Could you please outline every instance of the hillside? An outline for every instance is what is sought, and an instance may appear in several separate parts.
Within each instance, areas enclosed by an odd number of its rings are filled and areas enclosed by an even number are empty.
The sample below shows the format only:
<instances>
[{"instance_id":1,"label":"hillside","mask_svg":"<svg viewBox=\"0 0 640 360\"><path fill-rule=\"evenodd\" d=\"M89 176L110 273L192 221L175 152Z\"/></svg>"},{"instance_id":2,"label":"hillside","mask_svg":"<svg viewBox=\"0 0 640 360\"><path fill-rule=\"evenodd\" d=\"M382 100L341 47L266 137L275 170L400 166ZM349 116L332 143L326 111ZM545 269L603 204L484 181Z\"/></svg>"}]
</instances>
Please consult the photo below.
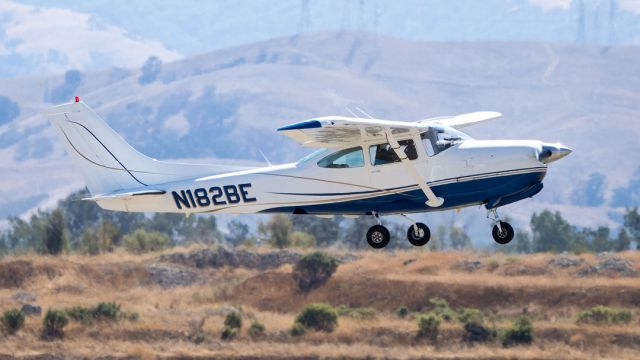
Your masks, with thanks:
<instances>
[{"instance_id":1,"label":"hillside","mask_svg":"<svg viewBox=\"0 0 640 360\"><path fill-rule=\"evenodd\" d=\"M471 135L481 138L528 138L563 142L575 150L570 157L551 167L544 191L526 206L511 205L508 214L524 224L532 211L548 207L560 209L574 222L581 225L605 224L614 225L621 210L612 206L612 191L626 186L640 164L635 154L639 152L640 78L639 47L596 47L534 43L442 43L409 41L363 33L338 33L313 34L277 39L216 51L163 65L142 82L138 69L116 69L95 73L70 73L66 76L3 79L0 83L0 93L19 105L20 115L9 121L0 122L0 161L4 180L0 184L0 208L3 216L25 214L37 207L51 204L82 184L65 157L62 146L40 112L54 103L69 100L77 93L138 149L155 158L175 158L226 157L261 161L260 149L273 161L292 161L308 150L274 132L281 125L321 115L348 114L347 108L359 107L379 118L410 120L482 110L495 110L504 113L504 119L469 129ZM581 193L591 174L602 175L602 200L593 207L584 207L574 201L576 190L578 198L590 196L591 192ZM464 219L485 216L476 212L463 214Z\"/></svg>"},{"instance_id":2,"label":"hillside","mask_svg":"<svg viewBox=\"0 0 640 360\"><path fill-rule=\"evenodd\" d=\"M636 252L579 256L542 254L517 256L447 252L408 251L381 253L371 251L348 253L339 249L331 250L343 262L327 283L305 295L300 293L291 276L292 264L300 258L300 253L265 249L243 250L194 247L136 257L122 252L94 257L67 255L59 257L29 255L0 259L0 312L26 303L41 306L43 310L76 306L92 306L101 301L120 303L123 312L137 316L115 322L101 321L86 323L72 321L66 328L64 341L49 342L39 339L42 317L28 316L24 330L0 337L0 358L55 358L63 354L67 357L153 358L157 355L185 359L206 357L255 359L298 358L356 359L368 357L462 359L567 359L600 357L635 360L640 354L640 285L637 280L640 272L640 257ZM434 343L416 337L417 326L414 315L434 309L430 299L438 297L447 300L454 312L469 306L483 311L491 328L504 329L523 310L533 319L534 341L529 346L502 347L497 340L473 345L462 340L464 331L458 321L442 322L439 339ZM288 334L295 317L307 303L323 302L342 307L337 329L329 334L310 332L298 338ZM576 322L577 313L598 305L630 310L633 318L629 324L611 325L590 325ZM246 325L236 340L220 341L225 314L240 310ZM246 331L252 319L265 324L266 334L254 340ZM396 314L397 308L405 306L410 314L402 318ZM195 333L203 337L194 344Z\"/></svg>"}]
</instances>

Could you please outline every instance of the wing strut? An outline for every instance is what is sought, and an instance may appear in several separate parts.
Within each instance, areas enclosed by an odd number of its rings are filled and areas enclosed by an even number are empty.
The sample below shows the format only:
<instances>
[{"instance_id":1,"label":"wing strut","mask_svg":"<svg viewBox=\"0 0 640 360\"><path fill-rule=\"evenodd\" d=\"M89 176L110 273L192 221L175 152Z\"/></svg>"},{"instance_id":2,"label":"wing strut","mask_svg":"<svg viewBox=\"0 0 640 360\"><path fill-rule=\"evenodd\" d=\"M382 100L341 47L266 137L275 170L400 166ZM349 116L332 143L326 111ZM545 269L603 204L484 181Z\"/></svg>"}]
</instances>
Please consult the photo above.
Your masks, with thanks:
<instances>
[{"instance_id":1,"label":"wing strut","mask_svg":"<svg viewBox=\"0 0 640 360\"><path fill-rule=\"evenodd\" d=\"M444 199L435 195L427 183L422 179L417 170L408 158L404 151L403 152L397 140L392 133L391 128L387 127L384 127L385 134L389 143L396 154L401 161L409 175L415 180L428 199L425 203L431 207L439 207L444 203ZM417 142L414 146L418 146Z\"/></svg>"}]
</instances>

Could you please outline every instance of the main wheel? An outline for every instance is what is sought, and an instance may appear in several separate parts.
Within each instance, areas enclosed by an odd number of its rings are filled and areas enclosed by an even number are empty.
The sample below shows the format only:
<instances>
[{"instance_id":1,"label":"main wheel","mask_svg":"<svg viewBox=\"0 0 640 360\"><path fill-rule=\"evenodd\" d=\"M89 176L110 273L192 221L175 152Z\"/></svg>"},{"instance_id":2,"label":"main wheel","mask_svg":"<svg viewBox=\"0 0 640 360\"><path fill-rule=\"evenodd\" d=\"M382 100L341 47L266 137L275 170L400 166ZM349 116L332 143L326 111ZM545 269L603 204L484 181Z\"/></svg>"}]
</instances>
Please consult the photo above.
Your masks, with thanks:
<instances>
[{"instance_id":1,"label":"main wheel","mask_svg":"<svg viewBox=\"0 0 640 360\"><path fill-rule=\"evenodd\" d=\"M430 238L430 230L426 224L420 223L416 223L417 229L417 233L414 229L414 225L410 226L407 232L407 237L409 242L414 246L423 246L429 242Z\"/></svg>"},{"instance_id":2,"label":"main wheel","mask_svg":"<svg viewBox=\"0 0 640 360\"><path fill-rule=\"evenodd\" d=\"M507 244L513 239L515 234L514 230L511 225L505 222L500 221L500 228L495 224L492 231L492 235L495 241L500 244Z\"/></svg>"},{"instance_id":3,"label":"main wheel","mask_svg":"<svg viewBox=\"0 0 640 360\"><path fill-rule=\"evenodd\" d=\"M378 249L384 248L388 244L390 240L390 234L388 230L384 226L380 225L373 225L368 231L366 235L367 241L369 245L373 248Z\"/></svg>"}]
</instances>

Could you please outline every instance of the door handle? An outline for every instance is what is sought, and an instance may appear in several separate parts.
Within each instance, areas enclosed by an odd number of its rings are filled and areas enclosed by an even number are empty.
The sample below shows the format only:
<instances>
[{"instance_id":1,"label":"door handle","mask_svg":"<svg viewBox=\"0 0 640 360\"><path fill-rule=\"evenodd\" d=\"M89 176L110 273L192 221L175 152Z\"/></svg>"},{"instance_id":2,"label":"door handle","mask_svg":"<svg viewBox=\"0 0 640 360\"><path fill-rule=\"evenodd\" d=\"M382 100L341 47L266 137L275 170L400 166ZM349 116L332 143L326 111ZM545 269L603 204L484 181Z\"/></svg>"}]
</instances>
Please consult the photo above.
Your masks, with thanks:
<instances>
[{"instance_id":1,"label":"door handle","mask_svg":"<svg viewBox=\"0 0 640 360\"><path fill-rule=\"evenodd\" d=\"M371 170L371 173L378 173L382 172L378 169L376 170Z\"/></svg>"}]
</instances>

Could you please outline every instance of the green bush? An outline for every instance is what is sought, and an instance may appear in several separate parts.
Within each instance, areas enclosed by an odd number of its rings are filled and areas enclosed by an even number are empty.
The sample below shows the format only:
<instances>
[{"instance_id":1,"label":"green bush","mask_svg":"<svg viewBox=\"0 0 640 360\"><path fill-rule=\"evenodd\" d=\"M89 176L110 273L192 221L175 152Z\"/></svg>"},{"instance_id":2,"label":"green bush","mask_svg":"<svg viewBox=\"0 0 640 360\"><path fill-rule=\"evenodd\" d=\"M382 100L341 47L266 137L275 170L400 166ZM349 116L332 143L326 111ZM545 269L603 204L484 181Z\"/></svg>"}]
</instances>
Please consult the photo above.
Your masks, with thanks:
<instances>
[{"instance_id":1,"label":"green bush","mask_svg":"<svg viewBox=\"0 0 640 360\"><path fill-rule=\"evenodd\" d=\"M395 310L395 314L399 317L402 318L406 317L409 313L410 312L408 308L404 306L403 306L401 307L400 307Z\"/></svg>"},{"instance_id":2,"label":"green bush","mask_svg":"<svg viewBox=\"0 0 640 360\"><path fill-rule=\"evenodd\" d=\"M102 302L93 307L89 307L75 306L64 310L67 316L72 320L82 322L90 322L96 320L100 320L117 321L119 318L124 317L130 320L134 318L133 320L137 320L137 314L134 313L130 314L125 314L121 312L121 305L114 302Z\"/></svg>"},{"instance_id":3,"label":"green bush","mask_svg":"<svg viewBox=\"0 0 640 360\"><path fill-rule=\"evenodd\" d=\"M305 334L306 331L304 326L299 323L294 323L291 329L290 330L290 334L295 337L301 336Z\"/></svg>"},{"instance_id":4,"label":"green bush","mask_svg":"<svg viewBox=\"0 0 640 360\"><path fill-rule=\"evenodd\" d=\"M306 307L303 310L297 317L295 322L300 324L307 329L312 329L316 331L332 332L337 325L338 316L334 308L326 304L311 304Z\"/></svg>"},{"instance_id":5,"label":"green bush","mask_svg":"<svg viewBox=\"0 0 640 360\"><path fill-rule=\"evenodd\" d=\"M101 319L115 321L119 318L120 310L121 306L114 302L101 302L96 305L93 309L93 317L98 320L103 320Z\"/></svg>"},{"instance_id":6,"label":"green bush","mask_svg":"<svg viewBox=\"0 0 640 360\"><path fill-rule=\"evenodd\" d=\"M484 324L484 315L480 310L472 308L462 308L458 314L458 319L463 324L464 332L463 340L470 343L479 342L485 342L493 340L497 334L495 330L488 327Z\"/></svg>"},{"instance_id":7,"label":"green bush","mask_svg":"<svg viewBox=\"0 0 640 360\"><path fill-rule=\"evenodd\" d=\"M249 336L253 339L257 339L262 337L265 333L266 328L263 324L257 321L253 321L248 330L248 332Z\"/></svg>"},{"instance_id":8,"label":"green bush","mask_svg":"<svg viewBox=\"0 0 640 360\"><path fill-rule=\"evenodd\" d=\"M221 334L221 339L224 340L231 340L236 338L238 334L238 329L236 328L227 327L225 326Z\"/></svg>"},{"instance_id":9,"label":"green bush","mask_svg":"<svg viewBox=\"0 0 640 360\"><path fill-rule=\"evenodd\" d=\"M432 311L443 320L449 322L453 322L456 318L456 313L450 308L449 304L446 300L441 298L436 297L428 300L433 307Z\"/></svg>"},{"instance_id":10,"label":"green bush","mask_svg":"<svg viewBox=\"0 0 640 360\"><path fill-rule=\"evenodd\" d=\"M69 323L69 319L64 311L53 309L49 309L46 314L43 321L43 325L44 325L42 334L43 338L50 340L59 339L63 339L64 335L64 327Z\"/></svg>"},{"instance_id":11,"label":"green bush","mask_svg":"<svg viewBox=\"0 0 640 360\"><path fill-rule=\"evenodd\" d=\"M353 308L345 305L341 305L336 308L336 313L340 316L344 316L353 318L359 320L373 320L377 318L379 314L377 310L372 308L366 307L359 307Z\"/></svg>"},{"instance_id":12,"label":"green bush","mask_svg":"<svg viewBox=\"0 0 640 360\"><path fill-rule=\"evenodd\" d=\"M512 325L501 334L502 346L510 346L516 344L530 344L533 340L533 325L531 319L528 317L523 315L518 317L512 324Z\"/></svg>"},{"instance_id":13,"label":"green bush","mask_svg":"<svg viewBox=\"0 0 640 360\"><path fill-rule=\"evenodd\" d=\"M135 253L143 253L156 251L164 249L170 245L170 240L169 236L163 233L155 231L147 231L141 228L136 230L131 234L125 235L122 240L125 248L129 251Z\"/></svg>"},{"instance_id":14,"label":"green bush","mask_svg":"<svg viewBox=\"0 0 640 360\"><path fill-rule=\"evenodd\" d=\"M92 312L90 308L79 306L73 306L75 307L68 308L64 310L66 314L71 320L81 322L90 322L93 318Z\"/></svg>"},{"instance_id":15,"label":"green bush","mask_svg":"<svg viewBox=\"0 0 640 360\"><path fill-rule=\"evenodd\" d=\"M484 319L484 315L480 310L473 308L461 308L458 312L458 319L462 324L473 323L483 323Z\"/></svg>"},{"instance_id":16,"label":"green bush","mask_svg":"<svg viewBox=\"0 0 640 360\"><path fill-rule=\"evenodd\" d=\"M627 324L631 322L633 317L631 312L623 309L616 309L600 305L579 313L577 321L579 323L586 323L599 325L614 324L622 323Z\"/></svg>"},{"instance_id":17,"label":"green bush","mask_svg":"<svg viewBox=\"0 0 640 360\"><path fill-rule=\"evenodd\" d=\"M307 292L324 284L335 272L338 266L338 262L334 257L322 252L313 252L301 258L294 267L292 275L298 286L301 291Z\"/></svg>"},{"instance_id":18,"label":"green bush","mask_svg":"<svg viewBox=\"0 0 640 360\"><path fill-rule=\"evenodd\" d=\"M21 310L17 309L11 309L4 312L1 321L1 323L6 332L10 334L14 334L24 326L25 316Z\"/></svg>"},{"instance_id":19,"label":"green bush","mask_svg":"<svg viewBox=\"0 0 640 360\"><path fill-rule=\"evenodd\" d=\"M437 314L433 313L430 313L425 315L421 315L418 319L418 337L422 338L426 338L436 342L439 333L439 329L441 320Z\"/></svg>"},{"instance_id":20,"label":"green bush","mask_svg":"<svg viewBox=\"0 0 640 360\"><path fill-rule=\"evenodd\" d=\"M233 311L227 315L224 322L224 326L233 329L240 329L242 326L242 318L239 312Z\"/></svg>"}]
</instances>

